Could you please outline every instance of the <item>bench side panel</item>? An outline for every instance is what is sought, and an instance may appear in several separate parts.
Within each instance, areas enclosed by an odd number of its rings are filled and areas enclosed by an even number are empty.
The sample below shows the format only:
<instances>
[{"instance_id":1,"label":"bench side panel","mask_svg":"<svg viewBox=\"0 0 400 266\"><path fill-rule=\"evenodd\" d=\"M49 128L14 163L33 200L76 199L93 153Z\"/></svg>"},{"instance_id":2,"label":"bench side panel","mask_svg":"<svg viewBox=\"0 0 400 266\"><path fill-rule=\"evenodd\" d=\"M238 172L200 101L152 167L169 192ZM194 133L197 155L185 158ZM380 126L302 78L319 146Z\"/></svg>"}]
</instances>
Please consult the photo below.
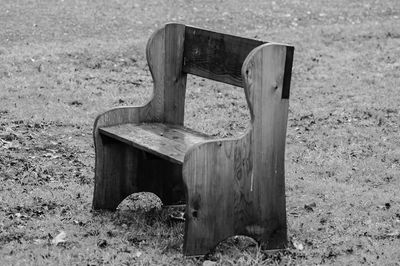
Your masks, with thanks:
<instances>
[{"instance_id":1,"label":"bench side panel","mask_svg":"<svg viewBox=\"0 0 400 266\"><path fill-rule=\"evenodd\" d=\"M260 237L265 247L271 249L282 248L287 245L286 205L285 198L285 150L289 97L289 77L285 77L289 72L292 66L293 48L279 44L266 44L255 49L245 62L242 70L245 82L245 94L251 111L252 123L251 137L252 141L251 148L253 164L251 179L251 201L262 219L255 226L259 226Z\"/></svg>"},{"instance_id":2,"label":"bench side panel","mask_svg":"<svg viewBox=\"0 0 400 266\"><path fill-rule=\"evenodd\" d=\"M146 54L149 67L151 73L154 81L154 85L153 98L150 103L151 107L150 112L146 114L144 121L159 122L182 125L183 124L186 86L186 74L182 71L183 59L183 48L185 32L185 25L173 23L170 23L153 35L149 41L146 50Z\"/></svg>"},{"instance_id":3,"label":"bench side panel","mask_svg":"<svg viewBox=\"0 0 400 266\"><path fill-rule=\"evenodd\" d=\"M243 82L241 74L241 70L243 63L250 51L260 45L264 44L265 42L253 39L243 38L236 36L220 33L192 27L186 25L185 32L184 57L183 71L187 73L240 87L243 87Z\"/></svg>"},{"instance_id":4,"label":"bench side panel","mask_svg":"<svg viewBox=\"0 0 400 266\"><path fill-rule=\"evenodd\" d=\"M291 70L293 54L293 48L279 44L265 44L252 50L243 65L242 73L245 84L245 92L252 118L251 125L245 136L236 140L216 140L196 145L186 153L183 165L183 177L187 192L187 201L184 250L185 255L196 255L203 254L231 235L247 235L258 241L264 249L278 249L287 247L287 236L284 163L285 159L285 146L289 99L290 78L284 76Z\"/></svg>"}]
</instances>

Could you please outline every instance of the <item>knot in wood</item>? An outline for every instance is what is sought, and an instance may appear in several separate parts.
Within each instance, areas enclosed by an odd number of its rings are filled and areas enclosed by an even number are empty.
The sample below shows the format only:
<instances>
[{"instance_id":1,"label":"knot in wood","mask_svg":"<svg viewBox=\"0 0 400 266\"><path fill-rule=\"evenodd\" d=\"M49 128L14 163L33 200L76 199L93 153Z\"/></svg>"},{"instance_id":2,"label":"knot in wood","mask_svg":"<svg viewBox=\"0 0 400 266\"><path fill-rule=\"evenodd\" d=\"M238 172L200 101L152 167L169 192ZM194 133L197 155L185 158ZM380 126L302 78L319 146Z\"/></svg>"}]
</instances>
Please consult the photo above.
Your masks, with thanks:
<instances>
[{"instance_id":1,"label":"knot in wood","mask_svg":"<svg viewBox=\"0 0 400 266\"><path fill-rule=\"evenodd\" d=\"M198 48L194 48L192 52L192 53L194 56L198 56L200 53L200 49Z\"/></svg>"}]
</instances>

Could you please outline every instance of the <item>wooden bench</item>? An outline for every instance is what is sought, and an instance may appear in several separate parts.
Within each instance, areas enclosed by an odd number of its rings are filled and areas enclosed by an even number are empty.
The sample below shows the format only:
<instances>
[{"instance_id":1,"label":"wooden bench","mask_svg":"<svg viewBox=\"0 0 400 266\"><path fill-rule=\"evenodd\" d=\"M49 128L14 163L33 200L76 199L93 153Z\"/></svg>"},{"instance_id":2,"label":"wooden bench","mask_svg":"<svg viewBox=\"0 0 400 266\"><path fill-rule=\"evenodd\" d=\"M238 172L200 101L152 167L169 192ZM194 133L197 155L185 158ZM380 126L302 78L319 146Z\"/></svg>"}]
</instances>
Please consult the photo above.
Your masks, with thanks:
<instances>
[{"instance_id":1,"label":"wooden bench","mask_svg":"<svg viewBox=\"0 0 400 266\"><path fill-rule=\"evenodd\" d=\"M277 249L287 247L284 170L285 146L290 82L294 48L287 45L270 43L210 31L180 24L167 24L152 35L148 42L146 50L147 61L154 81L153 98L146 105L135 107L121 107L110 110L98 116L94 125L94 136L96 156L93 209L115 209L124 198L133 193L143 191L154 192L166 205L182 201L186 202L185 221L185 233L183 251L184 255L200 255L206 253L224 239L236 235L245 235L256 239L265 249ZM251 125L242 137L234 139L216 139L184 127L184 107L187 73L244 88L251 117Z\"/></svg>"}]
</instances>

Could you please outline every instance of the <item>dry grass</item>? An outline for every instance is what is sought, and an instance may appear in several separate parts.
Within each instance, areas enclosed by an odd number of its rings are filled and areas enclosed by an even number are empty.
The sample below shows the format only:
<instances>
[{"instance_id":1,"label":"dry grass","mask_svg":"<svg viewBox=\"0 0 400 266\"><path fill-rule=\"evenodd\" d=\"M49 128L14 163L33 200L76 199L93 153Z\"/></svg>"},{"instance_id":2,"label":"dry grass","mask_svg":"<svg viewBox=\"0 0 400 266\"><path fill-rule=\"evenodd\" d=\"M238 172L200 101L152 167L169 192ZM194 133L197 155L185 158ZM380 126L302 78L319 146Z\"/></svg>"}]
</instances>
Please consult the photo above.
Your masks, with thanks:
<instances>
[{"instance_id":1,"label":"dry grass","mask_svg":"<svg viewBox=\"0 0 400 266\"><path fill-rule=\"evenodd\" d=\"M216 1L94 1L18 1L4 0L0 13L0 179L0 264L9 265L134 264L143 265L166 264L200 264L207 259L222 265L297 264L358 264L399 265L400 257L400 110L398 106L400 99L400 8L396 0L335 1ZM296 48L288 128L286 161L288 226L292 246L285 252L269 253L259 249L251 239L231 237L205 258L184 258L180 255L184 226L169 219L168 210L162 209L153 197L143 197L137 210L138 202L127 201L136 211L122 209L115 212L91 212L94 153L90 130L96 114L113 106L144 103L150 96L151 82L144 56L144 48L151 31L168 21L177 21L249 37L294 44ZM238 135L248 124L248 113L243 90L191 77L187 97L186 124L200 131L224 137ZM66 241L55 246L51 242L61 230L66 233Z\"/></svg>"}]
</instances>

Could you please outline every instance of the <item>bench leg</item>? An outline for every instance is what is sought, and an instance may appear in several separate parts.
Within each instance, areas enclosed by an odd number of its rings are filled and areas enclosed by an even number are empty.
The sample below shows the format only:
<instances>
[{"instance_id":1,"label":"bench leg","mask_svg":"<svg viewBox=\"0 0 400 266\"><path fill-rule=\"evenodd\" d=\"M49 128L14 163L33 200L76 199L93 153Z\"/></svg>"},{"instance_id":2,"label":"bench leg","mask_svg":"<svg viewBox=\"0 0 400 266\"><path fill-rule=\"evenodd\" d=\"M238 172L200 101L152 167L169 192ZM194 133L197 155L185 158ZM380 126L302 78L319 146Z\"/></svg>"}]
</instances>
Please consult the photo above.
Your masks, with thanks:
<instances>
[{"instance_id":1,"label":"bench leg","mask_svg":"<svg viewBox=\"0 0 400 266\"><path fill-rule=\"evenodd\" d=\"M122 143L109 139L106 137L102 137L102 141L96 145L96 158L95 181L93 204L93 209L100 209L115 210L121 201L129 195L137 191L137 180L136 175L137 171L138 151L131 147Z\"/></svg>"},{"instance_id":2,"label":"bench leg","mask_svg":"<svg viewBox=\"0 0 400 266\"><path fill-rule=\"evenodd\" d=\"M96 147L95 191L94 189L93 209L102 209L115 210L121 201L131 194L137 192L151 192L157 195L164 204L178 204L185 201L182 177L182 166L175 164L139 150L118 141L113 140L105 136L101 136L102 140Z\"/></svg>"},{"instance_id":3,"label":"bench leg","mask_svg":"<svg viewBox=\"0 0 400 266\"><path fill-rule=\"evenodd\" d=\"M254 194L239 190L237 184L230 185L226 182L216 182L210 179L228 180L235 181L228 175L210 175L208 180L203 180L205 185L209 182L210 186L196 186L191 189L186 210L185 238L184 243L183 253L188 256L194 256L206 254L212 250L221 242L232 236L238 235L249 236L259 243L263 249L281 249L286 248L287 244L285 209L272 213L269 212L268 201L261 203L258 202L264 192L260 190L253 190Z\"/></svg>"}]
</instances>

